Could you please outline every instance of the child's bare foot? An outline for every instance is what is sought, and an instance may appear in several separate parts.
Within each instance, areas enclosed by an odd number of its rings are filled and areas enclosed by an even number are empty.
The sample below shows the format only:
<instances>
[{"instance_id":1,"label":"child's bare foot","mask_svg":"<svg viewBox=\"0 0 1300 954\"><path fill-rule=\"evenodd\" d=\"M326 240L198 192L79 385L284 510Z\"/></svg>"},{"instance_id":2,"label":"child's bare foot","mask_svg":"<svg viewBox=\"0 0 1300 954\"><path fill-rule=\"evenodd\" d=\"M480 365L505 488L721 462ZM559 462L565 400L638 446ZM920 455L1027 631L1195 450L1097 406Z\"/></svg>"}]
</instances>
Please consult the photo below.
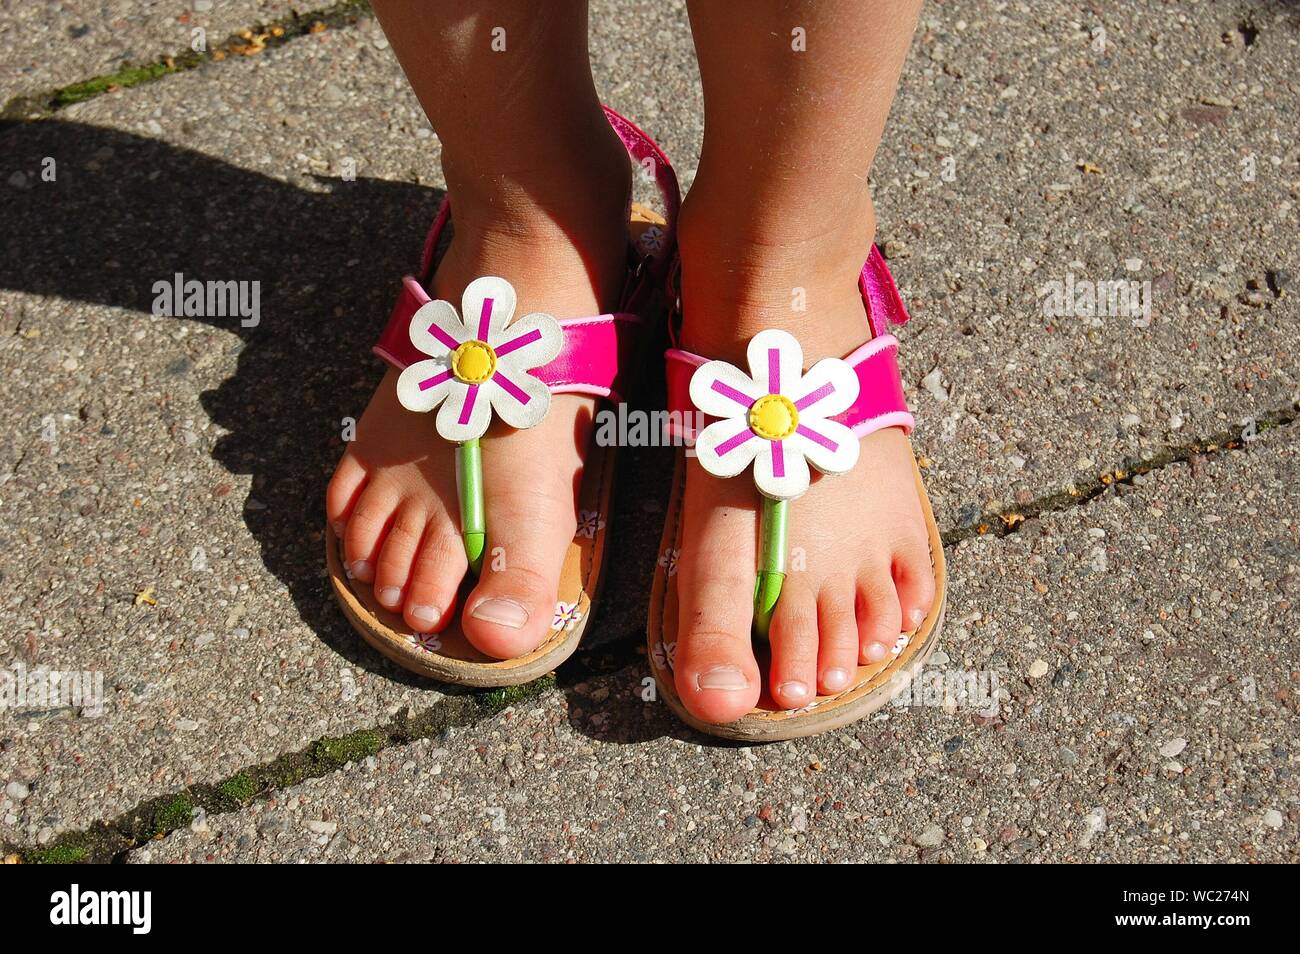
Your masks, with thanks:
<instances>
[{"instance_id":1,"label":"child's bare foot","mask_svg":"<svg viewBox=\"0 0 1300 954\"><path fill-rule=\"evenodd\" d=\"M357 426L357 434L327 487L326 516L343 539L346 565L355 579L372 584L379 603L401 614L416 633L442 630L453 617L467 562L460 534L453 449L435 433L433 416L409 412L398 403L394 385L399 372L389 369ZM500 275L512 283L518 294L517 315L540 310L561 318L596 314L616 309L626 276L626 204L631 172L621 143L601 120L592 145L548 180L555 192L543 203L535 196L486 182L475 183L485 191L453 189L454 238L436 273L430 295L459 304L464 286L481 275ZM467 639L488 656L510 658L532 651L549 632L563 558L576 529L575 503L595 400L574 395L555 395L545 421L530 430L514 431L497 424L482 440L488 548L481 579L467 598L461 622Z\"/></svg>"},{"instance_id":2,"label":"child's bare foot","mask_svg":"<svg viewBox=\"0 0 1300 954\"><path fill-rule=\"evenodd\" d=\"M788 575L770 627L772 696L779 705L794 709L847 687L859 664L884 659L902 632L912 630L929 612L935 591L926 527L915 483L911 446L901 430L890 427L864 438L858 463L848 475L816 479L807 493L790 505ZM745 344L762 328L784 328L799 337L808 365L825 356L843 357L870 336L855 278L868 252L873 221L869 203L842 216L852 226L799 241L792 235L759 241L755 234L729 235L726 208L713 215L700 207L707 198L683 210L679 239L683 258L684 348L745 367ZM677 690L686 708L702 720L723 724L745 715L760 699L760 673L750 639L756 558L758 493L748 475L725 480L710 476L691 460L684 494L683 541L676 578L677 605L665 611L665 641L676 641L674 670ZM792 313L791 302L797 288L806 295L807 312Z\"/></svg>"}]
</instances>

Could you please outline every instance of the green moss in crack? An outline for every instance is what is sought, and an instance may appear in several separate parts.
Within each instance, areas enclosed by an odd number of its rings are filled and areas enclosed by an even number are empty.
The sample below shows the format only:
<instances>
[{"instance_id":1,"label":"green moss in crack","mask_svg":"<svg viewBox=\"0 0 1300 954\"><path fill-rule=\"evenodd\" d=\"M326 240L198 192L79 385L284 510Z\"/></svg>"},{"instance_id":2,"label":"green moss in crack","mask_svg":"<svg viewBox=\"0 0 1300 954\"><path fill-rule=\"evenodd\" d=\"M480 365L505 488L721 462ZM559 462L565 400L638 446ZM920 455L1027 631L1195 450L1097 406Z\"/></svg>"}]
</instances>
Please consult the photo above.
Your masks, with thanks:
<instances>
[{"instance_id":1,"label":"green moss in crack","mask_svg":"<svg viewBox=\"0 0 1300 954\"><path fill-rule=\"evenodd\" d=\"M378 753L383 747L383 737L378 733L367 729L345 736L321 739L312 746L311 755L322 768L333 769Z\"/></svg>"},{"instance_id":2,"label":"green moss in crack","mask_svg":"<svg viewBox=\"0 0 1300 954\"><path fill-rule=\"evenodd\" d=\"M45 847L39 847L24 853L23 860L30 864L76 864L85 861L88 853L87 845L78 841L72 841Z\"/></svg>"},{"instance_id":3,"label":"green moss in crack","mask_svg":"<svg viewBox=\"0 0 1300 954\"><path fill-rule=\"evenodd\" d=\"M152 827L155 834L165 834L190 824L193 814L194 805L188 794L182 792L161 802L154 811Z\"/></svg>"},{"instance_id":4,"label":"green moss in crack","mask_svg":"<svg viewBox=\"0 0 1300 954\"><path fill-rule=\"evenodd\" d=\"M478 697L480 705L489 712L499 712L513 705L538 696L555 685L555 677L552 673L522 685L498 688L485 693Z\"/></svg>"},{"instance_id":5,"label":"green moss in crack","mask_svg":"<svg viewBox=\"0 0 1300 954\"><path fill-rule=\"evenodd\" d=\"M158 78L169 73L179 71L182 67L164 62L157 62L146 65L125 67L114 73L75 83L57 90L53 95L51 102L52 108L58 109L96 97L112 89L119 88L129 88Z\"/></svg>"},{"instance_id":6,"label":"green moss in crack","mask_svg":"<svg viewBox=\"0 0 1300 954\"><path fill-rule=\"evenodd\" d=\"M258 782L250 772L241 772L221 783L217 788L217 794L220 798L241 807L252 799L260 789Z\"/></svg>"}]
</instances>

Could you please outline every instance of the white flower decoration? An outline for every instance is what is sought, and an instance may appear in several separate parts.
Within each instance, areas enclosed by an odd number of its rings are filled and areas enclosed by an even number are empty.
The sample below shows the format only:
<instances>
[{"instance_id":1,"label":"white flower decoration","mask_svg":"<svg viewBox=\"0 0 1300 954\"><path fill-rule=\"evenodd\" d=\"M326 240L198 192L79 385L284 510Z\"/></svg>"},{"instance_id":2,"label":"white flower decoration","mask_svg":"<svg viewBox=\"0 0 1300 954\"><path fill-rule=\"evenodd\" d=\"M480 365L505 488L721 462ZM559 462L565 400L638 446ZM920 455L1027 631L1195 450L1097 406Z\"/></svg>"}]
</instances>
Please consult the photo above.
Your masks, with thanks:
<instances>
[{"instance_id":1,"label":"white flower decoration","mask_svg":"<svg viewBox=\"0 0 1300 954\"><path fill-rule=\"evenodd\" d=\"M664 551L658 559L658 565L664 568L668 577L674 576L677 571L680 554L680 550L676 548L669 548Z\"/></svg>"},{"instance_id":2,"label":"white flower decoration","mask_svg":"<svg viewBox=\"0 0 1300 954\"><path fill-rule=\"evenodd\" d=\"M558 631L571 631L582 618L583 614L578 608L578 602L567 603L563 601L558 601L556 606L551 629Z\"/></svg>"},{"instance_id":3,"label":"white flower decoration","mask_svg":"<svg viewBox=\"0 0 1300 954\"><path fill-rule=\"evenodd\" d=\"M442 647L440 636L435 633L425 633L421 634L414 634L409 638L415 647L424 651L432 653L441 651Z\"/></svg>"},{"instance_id":4,"label":"white flower decoration","mask_svg":"<svg viewBox=\"0 0 1300 954\"><path fill-rule=\"evenodd\" d=\"M839 358L822 359L803 375L803 354L797 339L785 331L769 329L754 336L747 347L750 375L723 361L709 361L696 370L690 382L690 399L700 411L721 419L704 427L695 444L697 458L706 471L718 477L736 476L753 461L755 483L764 495L781 501L796 498L807 490L810 480L809 463L824 473L839 474L851 470L859 456L859 443L848 427L829 419L849 408L858 397L859 381L852 367Z\"/></svg>"},{"instance_id":5,"label":"white flower decoration","mask_svg":"<svg viewBox=\"0 0 1300 954\"><path fill-rule=\"evenodd\" d=\"M605 527L605 522L600 516L599 511L593 510L582 510L578 517L577 536L593 539L598 531Z\"/></svg>"},{"instance_id":6,"label":"white flower decoration","mask_svg":"<svg viewBox=\"0 0 1300 954\"><path fill-rule=\"evenodd\" d=\"M664 642L660 641L655 644L653 650L653 656L656 663L661 669L670 669L674 668L676 646L676 642Z\"/></svg>"},{"instance_id":7,"label":"white flower decoration","mask_svg":"<svg viewBox=\"0 0 1300 954\"><path fill-rule=\"evenodd\" d=\"M481 437L490 423L492 409L511 427L528 429L541 421L549 408L550 390L531 370L551 362L560 352L564 338L558 322L550 315L534 312L511 322L518 298L511 284L500 277L485 276L472 281L463 292L461 316L450 302L439 300L428 301L411 316L408 334L414 347L432 358L409 365L398 378L397 392L400 403L410 411L428 412L442 404L436 419L437 432L446 440L459 443Z\"/></svg>"}]
</instances>

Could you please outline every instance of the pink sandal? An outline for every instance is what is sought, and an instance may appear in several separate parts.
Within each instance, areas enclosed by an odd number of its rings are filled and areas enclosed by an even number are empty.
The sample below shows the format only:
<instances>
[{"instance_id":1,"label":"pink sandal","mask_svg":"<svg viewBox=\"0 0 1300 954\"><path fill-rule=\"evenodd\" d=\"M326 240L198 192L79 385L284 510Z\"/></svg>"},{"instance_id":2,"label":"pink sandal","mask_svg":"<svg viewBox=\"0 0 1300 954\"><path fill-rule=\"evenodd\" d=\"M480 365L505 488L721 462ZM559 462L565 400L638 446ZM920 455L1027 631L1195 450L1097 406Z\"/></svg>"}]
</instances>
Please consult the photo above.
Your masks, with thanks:
<instances>
[{"instance_id":1,"label":"pink sandal","mask_svg":"<svg viewBox=\"0 0 1300 954\"><path fill-rule=\"evenodd\" d=\"M755 648L766 681L766 631L784 579L786 503L807 490L810 464L825 474L845 473L856 464L859 438L893 425L910 434L914 421L907 408L896 357L898 341L888 332L889 325L906 323L908 315L882 256L874 246L859 278L870 339L844 359L825 358L804 372L802 351L792 335L775 329L758 333L748 346L749 372L674 348L666 352L669 422L675 434L693 446L701 467L718 477L738 476L751 462L763 507L754 600ZM756 741L798 738L846 725L876 710L904 689L935 649L945 607L945 567L941 538L917 467L914 474L927 526L937 594L928 617L912 632L901 635L889 658L859 668L848 689L792 711L779 708L765 685L757 707L737 721L723 725L702 722L687 711L676 692L673 673L675 641L664 642L664 607L676 584L677 555L681 549L681 504L687 472L685 450L678 451L671 499L652 594L648 627L648 650L659 691L678 717L701 732L733 739ZM702 420L708 425L697 430L689 425Z\"/></svg>"},{"instance_id":2,"label":"pink sandal","mask_svg":"<svg viewBox=\"0 0 1300 954\"><path fill-rule=\"evenodd\" d=\"M410 410L431 411L440 405L436 432L456 445L462 531L473 575L480 569L485 542L477 442L494 412L512 427L531 427L543 418L553 393L579 393L618 401L630 388L645 345L654 340L659 286L671 252L679 194L675 173L659 146L631 122L606 107L607 118L641 171L653 175L664 204L663 218L633 202L629 210L631 245L629 275L619 312L557 321L543 313L513 319L514 293L507 280L493 277L478 278L466 288L460 313L448 302L432 301L427 291L435 270L450 209L449 197L443 202L425 242L419 280L409 275L374 353L403 372L398 383L399 400ZM444 682L481 687L518 685L548 673L573 654L585 629L600 589L605 558L616 449L591 442L578 498L579 526L564 561L552 627L546 639L532 653L502 661L483 655L468 642L456 620L440 633L413 633L400 614L382 608L368 585L348 577L344 565L341 540L326 526L328 571L335 596L355 629L374 648L406 669Z\"/></svg>"}]
</instances>

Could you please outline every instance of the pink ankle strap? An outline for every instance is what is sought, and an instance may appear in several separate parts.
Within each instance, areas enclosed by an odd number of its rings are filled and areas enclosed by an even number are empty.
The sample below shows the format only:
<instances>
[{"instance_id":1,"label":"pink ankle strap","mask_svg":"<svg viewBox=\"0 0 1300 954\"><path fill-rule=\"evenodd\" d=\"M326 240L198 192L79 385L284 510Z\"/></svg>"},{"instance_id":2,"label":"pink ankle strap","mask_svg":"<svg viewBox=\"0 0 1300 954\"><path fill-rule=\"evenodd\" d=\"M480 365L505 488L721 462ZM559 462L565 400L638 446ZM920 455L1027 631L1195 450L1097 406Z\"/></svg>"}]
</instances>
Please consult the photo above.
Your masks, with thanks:
<instances>
[{"instance_id":1,"label":"pink ankle strap","mask_svg":"<svg viewBox=\"0 0 1300 954\"><path fill-rule=\"evenodd\" d=\"M874 245L859 280L872 338L843 359L854 368L859 380L859 397L849 409L832 419L849 427L858 438L885 427L898 426L910 433L914 427L914 418L908 409L897 362L897 339L888 332L888 326L905 324L909 317L884 259ZM692 442L699 430L712 421L696 412L689 394L689 384L694 371L709 359L673 347L665 353L669 434Z\"/></svg>"},{"instance_id":2,"label":"pink ankle strap","mask_svg":"<svg viewBox=\"0 0 1300 954\"><path fill-rule=\"evenodd\" d=\"M662 230L662 242L641 249L660 271L673 259L675 227L680 203L679 184L674 170L667 156L654 140L632 122L607 106L603 106L606 118L643 174L649 173L653 177L663 202L663 217L668 225Z\"/></svg>"},{"instance_id":3,"label":"pink ankle strap","mask_svg":"<svg viewBox=\"0 0 1300 954\"><path fill-rule=\"evenodd\" d=\"M620 400L627 386L624 370L635 368L635 358L645 321L640 315L629 311L589 317L562 319L558 322L564 334L564 345L559 355L552 361L534 372L553 393L579 393ZM407 276L390 319L372 352L399 370L428 357L417 350L410 341L409 330L412 315L430 300L430 296L413 277Z\"/></svg>"},{"instance_id":4,"label":"pink ankle strap","mask_svg":"<svg viewBox=\"0 0 1300 954\"><path fill-rule=\"evenodd\" d=\"M555 393L579 393L619 400L626 394L637 365L635 358L647 324L637 312L674 254L674 227L680 199L676 174L662 149L636 125L608 107L603 107L606 117L638 167L653 176L663 200L665 226L650 230L633 252L637 262L630 275L619 312L558 321L564 333L564 346L555 360L533 372ZM399 370L426 358L409 341L410 318L430 297L426 290L436 269L442 234L450 218L450 196L444 196L422 250L419 280L407 275L387 324L372 351Z\"/></svg>"}]
</instances>

